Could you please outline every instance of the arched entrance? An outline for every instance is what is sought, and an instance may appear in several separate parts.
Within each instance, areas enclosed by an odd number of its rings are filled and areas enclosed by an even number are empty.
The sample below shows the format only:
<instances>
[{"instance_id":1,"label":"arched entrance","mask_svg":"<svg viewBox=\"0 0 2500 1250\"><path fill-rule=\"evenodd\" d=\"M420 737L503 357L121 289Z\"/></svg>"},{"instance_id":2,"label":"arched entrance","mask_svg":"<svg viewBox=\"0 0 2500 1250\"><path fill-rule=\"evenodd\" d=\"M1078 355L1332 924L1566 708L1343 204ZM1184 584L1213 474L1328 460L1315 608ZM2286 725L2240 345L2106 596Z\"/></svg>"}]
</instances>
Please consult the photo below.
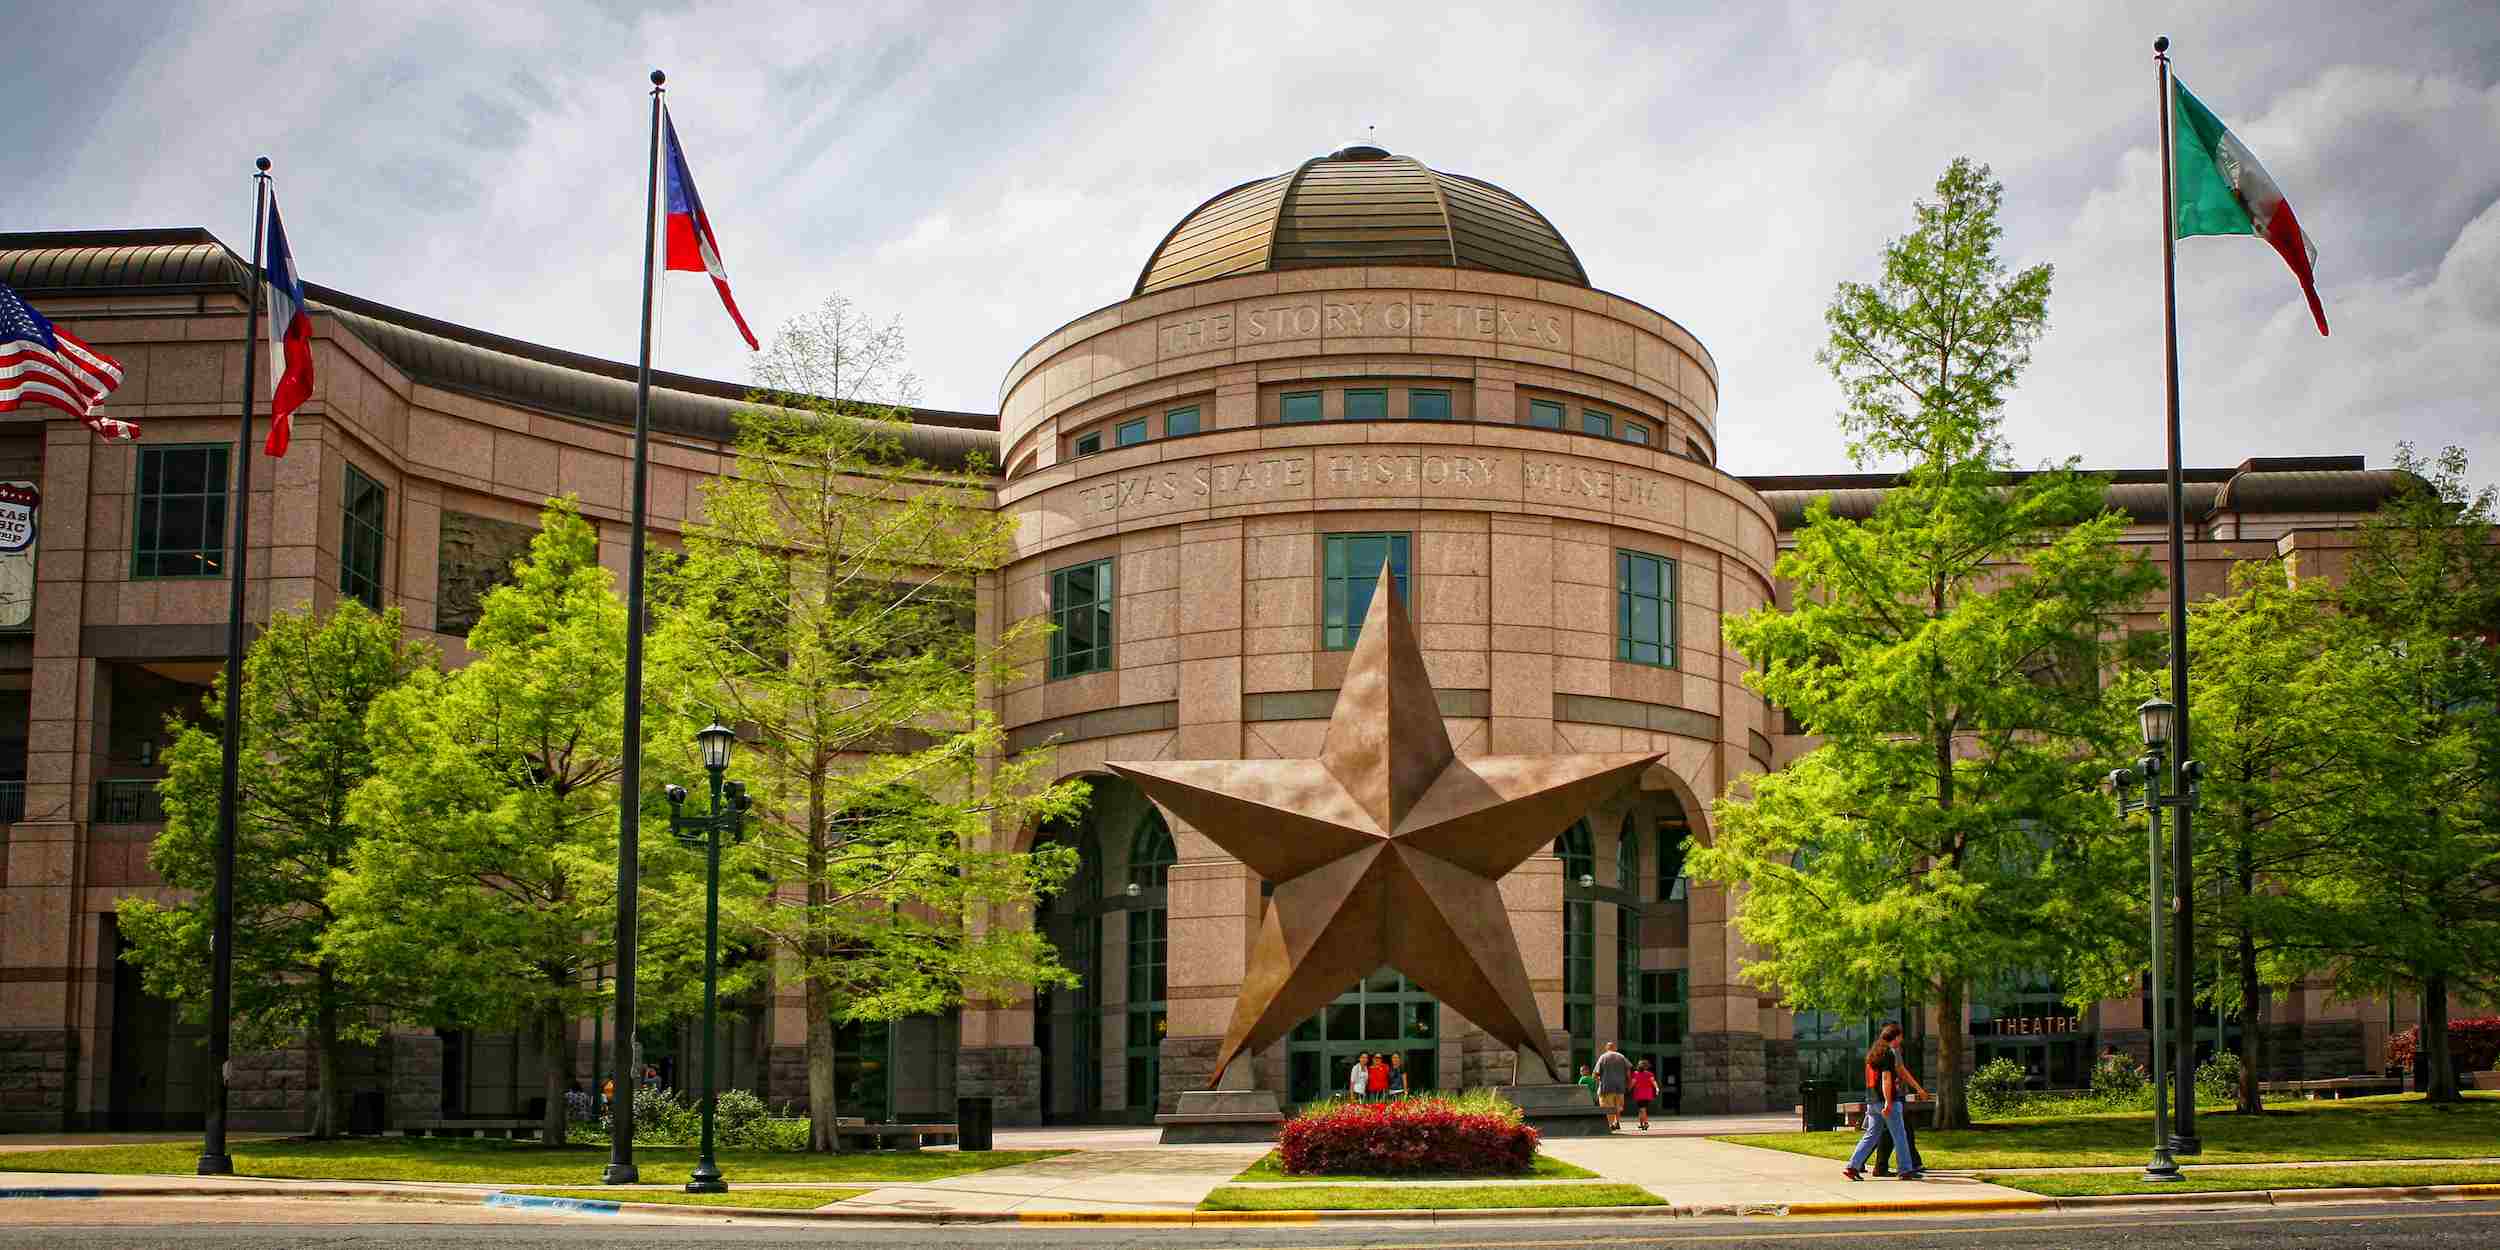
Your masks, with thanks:
<instances>
[{"instance_id":1,"label":"arched entrance","mask_svg":"<svg viewBox=\"0 0 2500 1250\"><path fill-rule=\"evenodd\" d=\"M1037 922L1078 982L1074 987L1044 991L1035 997L1034 1039L1039 1053L1041 1115L1045 1123L1151 1122L1161 1100L1161 1044L1166 1032L1169 954L1168 881L1177 848L1162 815L1133 785L1114 776L1088 775L1091 799L1080 817L1040 829L1036 841L1072 846L1079 854L1079 869L1067 889L1045 903Z\"/></svg>"}]
</instances>

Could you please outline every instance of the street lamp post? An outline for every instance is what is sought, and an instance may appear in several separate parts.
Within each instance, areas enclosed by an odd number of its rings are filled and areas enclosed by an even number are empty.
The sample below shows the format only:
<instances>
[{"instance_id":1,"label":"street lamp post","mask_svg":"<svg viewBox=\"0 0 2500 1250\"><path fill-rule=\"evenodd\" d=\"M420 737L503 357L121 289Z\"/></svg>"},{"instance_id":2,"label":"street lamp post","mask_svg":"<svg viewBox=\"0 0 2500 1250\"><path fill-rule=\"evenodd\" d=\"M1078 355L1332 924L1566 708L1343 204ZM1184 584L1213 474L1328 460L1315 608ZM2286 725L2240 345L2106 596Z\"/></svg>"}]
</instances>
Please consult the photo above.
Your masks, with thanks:
<instances>
[{"instance_id":1,"label":"street lamp post","mask_svg":"<svg viewBox=\"0 0 2500 1250\"><path fill-rule=\"evenodd\" d=\"M699 1160L684 1188L688 1193L719 1193L728 1190L715 1159L718 940L720 853L724 834L734 841L741 835L744 814L752 804L742 783L723 783L735 732L716 720L696 734L710 786L710 814L689 818L682 810L688 792L674 783L665 790L671 810L671 832L682 842L706 849L707 918L704 975L701 1137Z\"/></svg>"},{"instance_id":2,"label":"street lamp post","mask_svg":"<svg viewBox=\"0 0 2500 1250\"><path fill-rule=\"evenodd\" d=\"M2166 893L2163 868L2162 810L2167 807L2186 812L2196 804L2199 764L2182 760L2183 794L2165 794L2166 757L2172 738L2174 705L2155 696L2139 706L2140 731L2147 752L2132 768L2113 771L2109 776L2122 817L2139 811L2148 813L2149 920L2151 949L2150 1010L2151 1064L2155 1083L2153 1152L2144 1172L2145 1181L2165 1183L2183 1180L2172 1147L2168 1099L2169 1075L2165 1064L2163 936Z\"/></svg>"}]
</instances>

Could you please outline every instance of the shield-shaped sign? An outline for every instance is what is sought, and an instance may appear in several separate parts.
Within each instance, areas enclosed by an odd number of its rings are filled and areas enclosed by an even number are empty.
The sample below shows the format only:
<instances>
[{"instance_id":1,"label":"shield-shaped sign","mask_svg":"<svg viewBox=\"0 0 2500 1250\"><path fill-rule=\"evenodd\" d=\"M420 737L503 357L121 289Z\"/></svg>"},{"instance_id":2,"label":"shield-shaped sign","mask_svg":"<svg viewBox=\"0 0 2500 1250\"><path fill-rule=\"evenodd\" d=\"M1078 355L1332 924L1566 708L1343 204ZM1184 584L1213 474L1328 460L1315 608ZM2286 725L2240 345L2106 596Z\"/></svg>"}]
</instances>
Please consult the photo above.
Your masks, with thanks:
<instances>
[{"instance_id":1,"label":"shield-shaped sign","mask_svg":"<svg viewBox=\"0 0 2500 1250\"><path fill-rule=\"evenodd\" d=\"M0 554L26 551L35 542L39 494L34 485L18 482L0 482Z\"/></svg>"}]
</instances>

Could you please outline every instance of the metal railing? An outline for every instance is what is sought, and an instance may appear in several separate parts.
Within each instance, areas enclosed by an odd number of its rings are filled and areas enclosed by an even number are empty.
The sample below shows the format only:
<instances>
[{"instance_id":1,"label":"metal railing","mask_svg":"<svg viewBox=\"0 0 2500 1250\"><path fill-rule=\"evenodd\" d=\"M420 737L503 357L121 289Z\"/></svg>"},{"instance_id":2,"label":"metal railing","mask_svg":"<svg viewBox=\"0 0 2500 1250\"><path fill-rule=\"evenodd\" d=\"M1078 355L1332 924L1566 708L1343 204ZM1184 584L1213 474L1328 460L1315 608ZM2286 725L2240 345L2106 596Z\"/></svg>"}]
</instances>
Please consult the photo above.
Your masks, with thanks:
<instances>
[{"instance_id":1,"label":"metal railing","mask_svg":"<svg viewBox=\"0 0 2500 1250\"><path fill-rule=\"evenodd\" d=\"M105 824L144 824L165 822L165 813L159 789L160 780L153 778L100 779L95 785L92 821Z\"/></svg>"}]
</instances>

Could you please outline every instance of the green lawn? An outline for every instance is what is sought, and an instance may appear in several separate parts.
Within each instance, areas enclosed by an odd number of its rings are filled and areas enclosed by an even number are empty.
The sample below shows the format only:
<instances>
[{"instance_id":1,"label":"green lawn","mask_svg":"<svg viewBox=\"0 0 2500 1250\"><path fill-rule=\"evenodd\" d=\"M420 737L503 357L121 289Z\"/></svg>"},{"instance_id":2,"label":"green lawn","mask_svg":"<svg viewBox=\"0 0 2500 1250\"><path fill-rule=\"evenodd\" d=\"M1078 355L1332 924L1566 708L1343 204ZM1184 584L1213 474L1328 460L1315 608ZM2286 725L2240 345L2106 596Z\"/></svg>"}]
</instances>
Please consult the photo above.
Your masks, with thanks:
<instances>
[{"instance_id":1,"label":"green lawn","mask_svg":"<svg viewBox=\"0 0 2500 1250\"><path fill-rule=\"evenodd\" d=\"M610 1202L652 1203L689 1206L716 1206L770 1209L812 1209L871 1192L860 1188L748 1189L732 1188L727 1194L693 1194L677 1190L653 1190L606 1188L576 1189L531 1188L502 1191L514 1195Z\"/></svg>"},{"instance_id":2,"label":"green lawn","mask_svg":"<svg viewBox=\"0 0 2500 1250\"><path fill-rule=\"evenodd\" d=\"M2150 1193L2194 1193L2350 1187L2500 1184L2500 1165L2455 1164L2363 1165L2219 1170L2186 1169L2185 1180L2174 1183L2146 1183L2139 1173L2073 1173L1994 1175L1984 1177L1994 1183L2052 1197Z\"/></svg>"},{"instance_id":3,"label":"green lawn","mask_svg":"<svg viewBox=\"0 0 2500 1250\"><path fill-rule=\"evenodd\" d=\"M232 1150L237 1175L297 1179L423 1181L520 1185L596 1185L609 1156L606 1146L550 1147L488 1139L382 1138L324 1141L285 1139L234 1143ZM730 1182L875 1182L927 1180L1035 1161L1067 1151L883 1152L832 1155L726 1150L717 1152L718 1164ZM4 1166L11 1171L190 1175L196 1170L197 1142L10 1152ZM699 1152L694 1148L637 1147L634 1158L644 1177L658 1182L682 1177L692 1171Z\"/></svg>"},{"instance_id":4,"label":"green lawn","mask_svg":"<svg viewBox=\"0 0 2500 1250\"><path fill-rule=\"evenodd\" d=\"M1572 1185L1492 1184L1467 1186L1395 1186L1391 1185L1248 1187L1229 1186L1215 1189L1199 1207L1201 1211L1395 1210L1418 1209L1539 1208L1666 1205L1662 1199L1637 1186L1625 1184Z\"/></svg>"},{"instance_id":5,"label":"green lawn","mask_svg":"<svg viewBox=\"0 0 2500 1250\"><path fill-rule=\"evenodd\" d=\"M1481 1176L1516 1176L1507 1173L1407 1174L1292 1174L1282 1170L1279 1152L1271 1151L1250 1168L1232 1179L1236 1182L1316 1182L1468 1179ZM1534 1159L1532 1170L1518 1179L1593 1179L1598 1173L1554 1158L1540 1155Z\"/></svg>"},{"instance_id":6,"label":"green lawn","mask_svg":"<svg viewBox=\"0 0 2500 1250\"><path fill-rule=\"evenodd\" d=\"M2206 1151L2181 1163L2253 1163L2404 1158L2460 1158L2500 1156L2500 1094L2480 1093L2460 1107L2434 1107L2411 1095L2286 1104L2251 1117L2233 1111L2201 1112L2196 1123ZM1967 1130L1919 1133L1917 1143L1930 1166L1955 1170L2000 1167L2116 1166L2145 1162L2151 1143L2151 1114L2143 1112L1988 1122ZM1728 1135L1716 1140L1841 1160L1848 1158L1859 1136L1851 1132Z\"/></svg>"}]
</instances>

